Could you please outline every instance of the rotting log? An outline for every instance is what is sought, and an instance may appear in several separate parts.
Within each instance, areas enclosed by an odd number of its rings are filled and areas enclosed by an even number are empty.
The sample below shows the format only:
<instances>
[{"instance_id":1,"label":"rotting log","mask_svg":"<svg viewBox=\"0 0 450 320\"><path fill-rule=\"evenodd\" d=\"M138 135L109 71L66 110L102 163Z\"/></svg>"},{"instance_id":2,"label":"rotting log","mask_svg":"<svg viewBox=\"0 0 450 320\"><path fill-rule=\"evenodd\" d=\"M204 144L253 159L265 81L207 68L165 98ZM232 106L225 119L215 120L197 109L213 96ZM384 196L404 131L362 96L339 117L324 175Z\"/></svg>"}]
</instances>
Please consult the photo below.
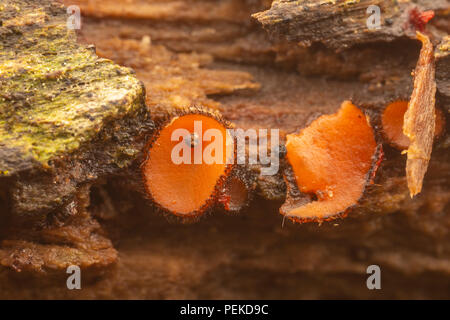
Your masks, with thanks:
<instances>
[{"instance_id":1,"label":"rotting log","mask_svg":"<svg viewBox=\"0 0 450 320\"><path fill-rule=\"evenodd\" d=\"M272 50L276 52L276 61L282 65L295 65L300 73L308 75L321 75L328 74L334 77L347 79L357 77L362 81L377 83L401 76L400 72L405 67L414 68L417 57L414 39L416 31L426 32L435 45L442 41L445 49L445 42L441 39L447 34L445 24L448 20L450 2L446 0L438 1L354 1L287 1L273 1L271 9L254 14L253 17L259 21L269 34L274 43ZM380 27L371 28L366 24L373 12L369 13L365 10L374 5L380 7ZM437 72L447 72L438 65Z\"/></svg>"},{"instance_id":2,"label":"rotting log","mask_svg":"<svg viewBox=\"0 0 450 320\"><path fill-rule=\"evenodd\" d=\"M142 122L149 114L144 102L144 87L128 68L121 67L106 59L101 59L91 50L77 44L74 31L66 29L67 16L64 8L50 1L39 3L32 1L7 1L2 3L0 37L2 49L0 56L1 87L0 100L0 171L2 180L8 180L13 210L19 214L47 212L67 202L77 193L77 187L97 177L103 171L113 171L128 165L138 151L132 141L143 128ZM114 133L114 138L108 137L107 132ZM96 153L101 153L103 157L97 157ZM151 124L146 130L153 130Z\"/></svg>"},{"instance_id":3,"label":"rotting log","mask_svg":"<svg viewBox=\"0 0 450 320\"><path fill-rule=\"evenodd\" d=\"M85 209L89 204L88 194L89 184L107 174L112 174L130 165L145 143L142 133L154 131L154 126L144 101L145 88L130 69L116 65L110 60L98 58L93 50L77 44L75 32L67 28L66 8L52 1L5 0L0 6L0 123L0 159L1 213L2 229L5 233L0 251L0 264L19 271L32 271L41 272L64 268L71 264L94 269L107 266L116 261L117 253L108 239L103 237L101 228Z\"/></svg>"},{"instance_id":4,"label":"rotting log","mask_svg":"<svg viewBox=\"0 0 450 320\"><path fill-rule=\"evenodd\" d=\"M422 31L427 22L434 16L434 12L424 13L428 10L448 9L449 4L447 0L394 1L386 0L347 0L327 1L305 0L301 1L281 0L275 0L269 10L253 15L274 38L284 37L291 41L303 42L308 45L314 42L320 42L331 48L345 48L359 44L381 41L385 42L405 37L415 37L416 29ZM369 29L367 21L371 15L376 14L375 10L368 13L369 6L377 6L379 10L380 25Z\"/></svg>"},{"instance_id":5,"label":"rotting log","mask_svg":"<svg viewBox=\"0 0 450 320\"><path fill-rule=\"evenodd\" d=\"M106 56L123 65L137 69L139 78L147 85L146 107L144 100L144 87L130 69L116 65L110 60L97 57L94 46L88 49L75 43L75 33L65 27L67 17L63 8L49 1L42 4L24 1L18 2L11 1L4 4L2 35L2 65L1 126L2 146L1 171L4 182L9 178L14 185L9 192L13 212L20 214L45 213L70 202L78 186L99 179L103 174L110 174L127 167L137 158L148 138L145 133L151 133L155 128L152 121L169 116L170 112L196 105L217 108L217 104L206 95L258 90L259 86L247 72L202 69L204 65L211 63L211 57L207 55L187 54L175 55L161 46L152 46L152 42L114 39L99 43L99 56ZM33 173L16 179L18 174ZM150 115L149 108L154 109L154 114ZM45 196L40 195L44 188Z\"/></svg>"},{"instance_id":6,"label":"rotting log","mask_svg":"<svg viewBox=\"0 0 450 320\"><path fill-rule=\"evenodd\" d=\"M408 100L413 90L413 83L410 74L418 59L419 48L417 42L411 39L401 40L402 36L395 37L396 42L391 44L369 45L362 48L352 48L344 52L335 52L326 48L307 48L303 51L294 48L292 57L288 58L306 67L313 61L318 61L308 66L318 74L331 73L346 78L359 75L358 81L354 82L353 97L347 96L343 100L350 98L368 114L378 135L382 134L380 119L384 109L391 103L397 100ZM166 76L171 80L172 74L163 75L159 74L155 77L153 70L154 66L150 64L144 65L138 61L145 61L145 56L151 56L153 61L166 54L167 50L160 45L136 50L150 39L156 38L157 43L163 43L172 49L170 42L161 39L156 32L160 28L159 21L168 24L190 22L190 27L201 26L203 20L193 15L184 15L175 10L171 16L154 16L153 12L139 13L139 24L144 26L142 30L138 30L135 25L136 21L128 19L136 16L132 11L138 8L133 6L121 14L111 8L111 4L107 1L98 6L95 13L88 2L78 1L85 15L105 18L100 20L89 20L88 25L81 33L85 40L95 42L99 53L128 66L132 65L136 67L139 76L144 79L147 88L153 88L158 81ZM270 117L274 114L285 117L287 122L277 121L277 125L285 134L309 125L304 116L297 117L296 112L306 113L301 107L292 107L277 111L279 102L268 98L272 105L254 109L248 115L246 110L230 110L225 106L218 105L210 100L198 100L201 104L211 107L218 107L227 119L235 122L237 126L252 127L266 124L273 126ZM262 194L272 197L282 198L284 188L279 179L260 178ZM420 26L408 20L408 24L401 29L407 34L415 34L415 29L425 27L426 21L422 21ZM195 101L191 96L183 94L184 88L179 88L175 93L184 95L187 99L170 99L168 105L177 101ZM316 114L334 113L339 103L335 103L333 107L322 107ZM191 70L184 77L196 79L190 85L203 78L201 73L197 76L197 70ZM418 9L444 7L443 3L431 5L425 2ZM200 1L191 8L187 0L185 4L193 11L206 4ZM159 90L148 90L147 101L153 107L152 94ZM106 40L107 35L118 34L117 30L125 30L118 38ZM224 20L231 22L230 17L221 16L211 20L211 23ZM92 27L104 26L106 34L100 35ZM364 33L354 37L355 43L364 43ZM151 36L144 36L140 42L130 38L142 36L147 30ZM413 8L409 5L402 19L410 18L409 14ZM319 6L310 12L318 16L323 8ZM292 50L280 44L278 54L282 55L284 50ZM250 97L246 100L259 100L250 91ZM251 84L243 81L243 88L252 88ZM392 50L399 50L402 54L392 56ZM235 24L246 23L236 17ZM312 85L312 91L317 92L320 88ZM316 111L311 107L307 114L312 114ZM181 36L180 32L171 34L176 37ZM238 94L237 101L245 101ZM190 50L196 48L194 40ZM228 36L225 31L219 38ZM261 113L261 121L255 113ZM138 56L130 53L130 49L133 53L139 52ZM338 88L344 85L334 83ZM384 37L384 42L392 40ZM214 87L210 82L206 87ZM242 104L237 104L238 108L242 109ZM196 92L195 87L188 91ZM172 8L170 2L166 8ZM329 67L334 68L330 73ZM215 73L207 71L210 75ZM333 5L328 3L323 6ZM402 53L407 53L406 58ZM305 62L301 61L306 56ZM325 105L330 105L328 100ZM348 2L349 7L353 3Z\"/></svg>"},{"instance_id":7,"label":"rotting log","mask_svg":"<svg viewBox=\"0 0 450 320\"><path fill-rule=\"evenodd\" d=\"M273 68L257 66L216 63L208 56L194 54L196 43L190 48L187 40L181 44L190 54L176 53L150 38L132 34L142 25L142 20L121 21L120 25L107 24L108 33L103 40L95 31L102 19L86 26L82 33L96 45L99 54L136 69L137 77L146 83L148 105L162 112L150 115L155 121L172 108L177 115L177 109L193 101L220 111L225 119L233 122L239 128L279 128L285 136L309 127L316 119L336 113L342 100L351 99L368 117L379 142L384 143L386 155L372 183L368 184L363 196L345 221L335 220L318 228L316 224L283 225L276 212L286 196L286 185L293 181L292 196L299 196L299 190L289 173L288 163L282 163L282 171L278 176L257 178L257 188L261 195L275 202L254 201L249 212L231 218L217 215L188 226L169 223L154 212L135 185L141 176L133 177L134 166L144 160L138 156L134 164L121 170L103 171L87 183L86 190L78 189L76 201L47 216L46 227L37 234L22 220L7 231L1 254L2 265L18 271L49 271L49 265L62 269L71 262L85 266L95 265L102 269L116 258L110 251L110 243L96 236L101 231L95 221L79 219L89 213L100 221L122 254L116 273L87 286L79 293L69 292L58 284L36 293L36 289L16 286L23 278L0 273L3 297L104 297L191 298L230 297L235 298L324 297L368 297L371 293L358 281L369 264L378 263L383 269L383 276L391 286L383 289L383 297L447 297L450 269L448 241L450 234L448 208L449 204L448 135L442 138L435 145L422 194L414 200L409 199L405 174L404 155L386 145L390 142L382 137L381 117L386 106L398 99L408 101L413 91L411 72L419 56L419 42L408 39L412 53L407 62L392 70L388 66L397 66L388 53L384 56L389 65L378 65L373 82L346 75L347 81L330 80L325 76L311 78ZM317 61L323 75L340 58L323 63L317 55L308 51L302 53ZM55 247L41 242L65 244L61 255L47 255ZM93 144L99 151L89 161L102 160L103 144ZM245 52L233 52L233 61L248 61ZM132 25L128 34L117 39L108 36L118 34L126 25ZM353 57L361 57L352 67L357 75L361 72L355 67L365 56L356 48ZM437 81L445 88L445 77L439 77L439 63L446 60L437 57ZM225 186L240 193L240 183L238 179ZM250 171L245 167L233 174L238 178L245 177ZM4 180L0 197L9 199L6 190L8 180ZM276 279L264 291L263 278ZM442 98L437 98L437 108L446 108ZM374 45L370 61L378 55L379 51ZM234 203L223 197L224 206L233 207ZM326 57L333 52L319 47L318 52L324 52ZM103 137L110 137L117 131L108 131ZM253 191L254 186L244 186L244 191ZM338 76L343 70L337 67L333 73ZM306 284L310 290L297 290ZM309 195L302 194L303 198L310 202ZM91 199L90 205L85 197L88 193ZM142 282L143 272L149 276ZM167 72L159 74L162 66ZM188 20L196 27L196 20ZM69 256L83 259L65 259ZM190 88L185 91L179 84ZM204 48L209 49L205 39Z\"/></svg>"},{"instance_id":8,"label":"rotting log","mask_svg":"<svg viewBox=\"0 0 450 320\"><path fill-rule=\"evenodd\" d=\"M64 0L65 5L79 5L85 26L80 30L81 39L86 36L86 42L96 42L118 37L124 39L140 40L145 36L150 37L153 44L163 45L168 49L175 52L189 53L193 51L208 54L215 58L229 61L257 63L262 64L272 61L275 53L264 31L260 29L256 22L249 19L250 14L266 9L270 6L271 0L234 0L218 1L200 0L196 1L184 0L168 0L163 3L159 1L134 2L109 0L99 1L75 0ZM119 29L118 33L112 31Z\"/></svg>"},{"instance_id":9,"label":"rotting log","mask_svg":"<svg viewBox=\"0 0 450 320\"><path fill-rule=\"evenodd\" d=\"M121 65L131 67L136 71L136 76L146 85L146 103L152 111L152 118L156 121L167 116L167 112L176 112L197 105L214 110L218 109L218 103L208 96L214 95L223 95L241 92L257 92L260 86L249 73L244 72L207 68L214 60L209 54L183 53L178 54L170 51L162 45L155 45L151 43L151 38L145 37L139 41L132 39L121 39L117 37L106 40L98 40L88 37L89 41L91 40L95 43L98 55L111 59Z\"/></svg>"},{"instance_id":10,"label":"rotting log","mask_svg":"<svg viewBox=\"0 0 450 320\"><path fill-rule=\"evenodd\" d=\"M138 76L147 86L147 97L143 84L131 69L117 65L110 60L98 57L95 48L77 44L75 31L67 29L67 15L64 7L53 1L37 2L12 0L2 4L0 36L2 51L0 58L1 85L0 100L0 185L1 189L3 242L0 251L0 264L17 271L42 272L58 271L72 264L95 270L115 262L117 254L111 243L103 234L102 228L91 216L88 209L91 185L101 183L111 175L122 175L130 180L129 185L145 194L139 167L146 156L146 147L156 131L160 129L157 124L177 116L191 105L199 104L215 108L215 102L205 96L212 94L226 94L241 90L257 90L259 86L249 74L241 72L203 70L201 66L209 63L211 59L208 55L174 55L163 47L153 46L147 41L112 41L104 45L113 53L119 44L126 56L108 55L117 62L140 70ZM109 52L100 51L99 56Z\"/></svg>"},{"instance_id":11,"label":"rotting log","mask_svg":"<svg viewBox=\"0 0 450 320\"><path fill-rule=\"evenodd\" d=\"M270 8L271 1L260 0L256 1L220 1L216 3L222 10L220 16L200 17L198 13L211 3L207 1L166 1L164 5L158 2L134 3L124 11L118 11L117 1L108 0L97 2L78 0L64 2L68 5L76 4L80 7L84 23L83 27L79 32L80 39L86 43L103 43L115 38L140 41L144 38L150 38L153 45L161 45L171 51L179 53L199 53L206 54L218 60L265 66L269 65L288 70L295 68L303 75L329 75L333 77L346 79L358 77L361 81L380 82L388 76L392 78L399 77L403 68L413 69L418 58L414 27L410 25L408 30L410 37L399 37L391 41L381 40L375 43L362 43L358 37L365 37L367 33L359 33L353 41L360 44L346 49L340 47L338 51L319 42L306 46L302 43L283 40L272 41L264 29L260 27L255 19L242 19L243 15L255 14ZM431 22L438 18L447 19L446 10L436 10L436 16ZM149 11L144 9L148 6L157 6L160 11ZM157 13L168 10L171 14L161 15ZM446 7L432 3L428 7ZM191 13L180 12L180 6ZM310 13L317 15L319 7ZM139 18L132 19L138 14Z\"/></svg>"}]
</instances>

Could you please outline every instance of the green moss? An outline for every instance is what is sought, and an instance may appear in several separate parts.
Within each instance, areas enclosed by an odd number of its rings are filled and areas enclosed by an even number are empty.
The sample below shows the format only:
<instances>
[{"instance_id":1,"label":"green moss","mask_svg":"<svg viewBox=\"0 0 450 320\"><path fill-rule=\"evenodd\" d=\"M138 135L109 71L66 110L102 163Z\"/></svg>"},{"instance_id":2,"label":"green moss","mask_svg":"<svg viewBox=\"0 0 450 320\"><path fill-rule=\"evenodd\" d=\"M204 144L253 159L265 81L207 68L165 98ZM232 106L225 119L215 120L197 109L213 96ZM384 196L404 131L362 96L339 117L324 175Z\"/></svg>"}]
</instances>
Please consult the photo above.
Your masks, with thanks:
<instances>
[{"instance_id":1,"label":"green moss","mask_svg":"<svg viewBox=\"0 0 450 320\"><path fill-rule=\"evenodd\" d=\"M33 159L45 166L52 158L69 154L95 138L98 132L108 123L132 113L143 107L142 98L144 94L142 86L129 69L117 66L108 60L99 58L90 50L79 46L75 41L75 33L66 28L66 17L63 8L56 7L48 1L41 2L22 0L5 0L0 11L0 19L3 23L0 32L0 154L3 148L21 150L22 159ZM0 172L4 175L13 174L15 169L0 161ZM59 10L58 15L54 17L55 10Z\"/></svg>"}]
</instances>

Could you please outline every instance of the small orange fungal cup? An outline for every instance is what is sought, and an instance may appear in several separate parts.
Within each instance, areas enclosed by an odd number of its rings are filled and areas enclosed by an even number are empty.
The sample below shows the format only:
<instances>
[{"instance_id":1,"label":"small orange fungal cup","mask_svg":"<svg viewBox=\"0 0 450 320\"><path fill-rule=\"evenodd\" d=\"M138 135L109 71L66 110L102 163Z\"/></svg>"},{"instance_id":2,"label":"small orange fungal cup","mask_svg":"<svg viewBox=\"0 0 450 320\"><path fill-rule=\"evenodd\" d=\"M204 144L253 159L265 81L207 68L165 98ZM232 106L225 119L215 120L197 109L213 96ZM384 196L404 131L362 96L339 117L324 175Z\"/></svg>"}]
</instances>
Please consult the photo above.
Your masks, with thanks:
<instances>
[{"instance_id":1,"label":"small orange fungal cup","mask_svg":"<svg viewBox=\"0 0 450 320\"><path fill-rule=\"evenodd\" d=\"M334 219L343 215L348 209L356 204L363 195L366 185L370 182L379 163L380 149L376 141L374 132L365 114L349 101L345 101L337 113L330 115L324 115L312 122L310 126L287 136L286 147L289 169L292 175L291 179L285 176L285 180L289 183L293 183L302 196L298 199L294 199L289 191L288 198L280 210L281 214L297 222L322 221ZM288 191L292 190L292 185L288 186Z\"/></svg>"},{"instance_id":2,"label":"small orange fungal cup","mask_svg":"<svg viewBox=\"0 0 450 320\"><path fill-rule=\"evenodd\" d=\"M214 114L205 111L198 110L173 117L170 122L162 126L157 135L148 146L146 152L146 159L141 167L144 184L149 198L163 210L184 218L200 216L216 202L223 185L233 166L234 160L233 139L228 132L230 125Z\"/></svg>"}]
</instances>

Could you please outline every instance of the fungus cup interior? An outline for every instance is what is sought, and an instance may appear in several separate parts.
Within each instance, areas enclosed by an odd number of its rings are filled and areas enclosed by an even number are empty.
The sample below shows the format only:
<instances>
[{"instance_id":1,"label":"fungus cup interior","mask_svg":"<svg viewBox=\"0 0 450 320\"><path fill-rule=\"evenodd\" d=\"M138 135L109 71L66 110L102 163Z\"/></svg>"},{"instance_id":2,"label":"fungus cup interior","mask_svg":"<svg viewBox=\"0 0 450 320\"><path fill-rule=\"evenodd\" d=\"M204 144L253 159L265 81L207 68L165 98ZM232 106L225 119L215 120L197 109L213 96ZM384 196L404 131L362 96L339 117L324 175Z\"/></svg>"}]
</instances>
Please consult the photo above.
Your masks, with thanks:
<instances>
[{"instance_id":1,"label":"fungus cup interior","mask_svg":"<svg viewBox=\"0 0 450 320\"><path fill-rule=\"evenodd\" d=\"M237 212L244 207L248 199L249 195L246 186L243 181L235 177L229 179L225 188L225 192L222 196L221 201L223 205L225 210L231 212Z\"/></svg>"},{"instance_id":2,"label":"fungus cup interior","mask_svg":"<svg viewBox=\"0 0 450 320\"><path fill-rule=\"evenodd\" d=\"M396 101L389 104L384 111L382 117L382 122L383 132L388 142L392 145L401 150L405 150L409 148L410 142L409 138L403 133L404 116L408 108L408 101ZM439 136L442 132L444 127L444 117L441 111L436 108L436 116L435 137Z\"/></svg>"},{"instance_id":3,"label":"fungus cup interior","mask_svg":"<svg viewBox=\"0 0 450 320\"><path fill-rule=\"evenodd\" d=\"M233 141L227 131L227 127L220 121L212 117L201 114L189 114L175 118L159 132L159 135L149 148L148 157L142 167L145 186L152 200L175 215L184 216L195 216L201 214L212 201L219 183L224 179L220 179L227 174L229 164L232 163L234 153L229 143ZM180 163L180 157L187 157L185 162ZM206 157L204 155L213 155L214 159Z\"/></svg>"},{"instance_id":4,"label":"fungus cup interior","mask_svg":"<svg viewBox=\"0 0 450 320\"><path fill-rule=\"evenodd\" d=\"M315 195L317 200L281 211L281 213L294 220L300 221L315 220L325 220L344 212L350 207L356 204L362 196L377 152L377 146L372 129L364 113L350 102L346 100L337 113L332 115L325 115L312 122L310 126L302 130L298 133L287 135L287 158L292 168L298 188L301 192Z\"/></svg>"}]
</instances>

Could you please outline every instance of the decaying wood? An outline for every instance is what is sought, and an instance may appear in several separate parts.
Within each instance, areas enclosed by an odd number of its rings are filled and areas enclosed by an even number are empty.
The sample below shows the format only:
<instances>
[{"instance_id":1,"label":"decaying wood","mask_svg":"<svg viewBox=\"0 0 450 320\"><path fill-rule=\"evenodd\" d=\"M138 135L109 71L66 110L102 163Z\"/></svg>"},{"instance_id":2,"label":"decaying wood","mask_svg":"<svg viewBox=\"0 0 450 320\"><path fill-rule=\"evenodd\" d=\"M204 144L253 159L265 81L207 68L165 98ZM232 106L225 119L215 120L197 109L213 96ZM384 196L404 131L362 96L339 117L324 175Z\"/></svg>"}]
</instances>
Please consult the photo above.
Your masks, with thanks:
<instances>
[{"instance_id":1,"label":"decaying wood","mask_svg":"<svg viewBox=\"0 0 450 320\"><path fill-rule=\"evenodd\" d=\"M144 37L150 37L153 44L163 45L172 51L205 53L217 58L229 61L259 63L270 63L275 55L274 47L268 40L265 32L258 27L256 23L248 18L251 14L265 9L270 5L270 1L265 0L249 1L231 0L215 2L207 1L183 1L173 0L162 2L132 3L126 2L127 11L117 11L117 1L109 0L95 2L95 7L90 1L82 0L75 1L63 1L68 5L77 4L80 8L83 16L84 26L80 32L80 38L87 37L86 42L96 42L114 38L131 39L140 40ZM213 5L220 8L220 14L205 15L204 12ZM141 7L156 6L162 10L152 11L141 10ZM170 14L159 15L159 11L170 11ZM129 19L138 14L141 19ZM120 30L118 33L112 30ZM115 10L115 14L110 13Z\"/></svg>"},{"instance_id":2,"label":"decaying wood","mask_svg":"<svg viewBox=\"0 0 450 320\"><path fill-rule=\"evenodd\" d=\"M65 270L70 266L78 266L90 274L103 273L117 261L118 252L113 248L112 242L104 236L104 230L96 220L92 218L90 214L86 209L88 199L77 199L69 204L57 214L49 216L48 225L42 228L31 227L30 223L23 219L12 221L5 236L5 240L1 241L0 254L0 266L16 272L38 275L58 274L61 270ZM66 213L70 218L65 217Z\"/></svg>"},{"instance_id":3,"label":"decaying wood","mask_svg":"<svg viewBox=\"0 0 450 320\"><path fill-rule=\"evenodd\" d=\"M183 1L175 0L167 0L163 1L157 0L138 1L120 0L113 1L109 0L79 0L69 1L63 0L68 5L78 5L84 14L95 17L103 18L108 17L116 17L132 19L140 19L166 21L187 21L192 20L201 22L222 21L236 22L236 21L248 23L251 12L261 8L261 3L267 6L271 0L232 0L220 1L198 0L187 0Z\"/></svg>"},{"instance_id":4,"label":"decaying wood","mask_svg":"<svg viewBox=\"0 0 450 320\"><path fill-rule=\"evenodd\" d=\"M6 1L1 12L2 26L0 30L2 50L0 56L1 94L0 103L2 153L13 153L12 149L16 150L23 162L35 161L45 165L53 158L61 154L73 152L84 142L91 140L107 120L129 114L143 107L141 99L143 91L142 86L129 69L120 67L107 60L98 58L93 52L76 44L74 32L66 28L66 17L64 9L49 4L45 7L36 4L32 1ZM10 176L18 171L11 157L2 157L1 170L4 176ZM58 19L49 17L58 13Z\"/></svg>"},{"instance_id":5,"label":"decaying wood","mask_svg":"<svg viewBox=\"0 0 450 320\"><path fill-rule=\"evenodd\" d=\"M196 103L218 110L239 128L281 129L281 144L286 134L300 130L321 115L335 113L343 100L352 99L369 117L375 129L379 129L379 115L387 104L397 99L408 100L413 92L411 73L419 55L417 43L411 39L399 40L396 35L374 37L383 43L369 44L371 37L360 32L354 40L349 36L343 42L363 44L336 52L334 46L344 49L339 40L326 39L331 49L316 43L307 48L293 43L271 43L249 16L267 6L267 1L214 0L216 7L210 16L204 11L211 8L212 1L66 1L80 6L84 15L80 37L83 42L95 44L99 55L133 68L136 76L123 69L129 79L118 78L121 84L142 80L146 87L146 100L151 112L145 107L143 93L136 112L117 114L87 141L60 158L51 159L46 170L29 171L29 166L16 164L17 173L0 178L0 204L6 204L7 214L0 210L0 236L4 241L0 250L0 298L7 298L226 298L281 298L380 297L365 288L360 279L369 264L380 264L387 285L383 288L382 297L411 298L448 297L450 266L450 221L447 212L450 201L448 135L433 150L421 197L410 200L401 153L386 147L386 155L374 182L346 220L323 224L297 225L284 224L277 212L286 195L286 186L282 178L283 162L278 175L258 178L257 188L259 196L245 212L231 216L215 214L190 226L171 222L156 213L138 190L134 170L142 161L141 150L153 129L153 122L169 110ZM84 284L80 292L69 291L53 275L66 276L64 268L71 262L87 269L106 270L114 261L118 264L113 273ZM436 48L436 77L439 94L437 105L444 109L445 90L448 85L448 57L444 45ZM420 1L425 11L441 1ZM40 276L24 285L26 271ZM85 68L77 79L89 76L92 69ZM349 8L361 1L346 1ZM119 261L112 242L120 253ZM347 80L329 79L329 75ZM238 15L234 8L244 9ZM401 16L393 24L400 25Z\"/></svg>"},{"instance_id":6,"label":"decaying wood","mask_svg":"<svg viewBox=\"0 0 450 320\"><path fill-rule=\"evenodd\" d=\"M428 37L418 32L417 36L423 45L418 63L414 73L414 89L409 104L408 109L404 117L403 132L410 140L410 145L407 151L408 157L406 169L407 175L408 186L412 197L421 192L423 181L431 156L435 130L435 99L436 92L435 71L434 48Z\"/></svg>"},{"instance_id":7,"label":"decaying wood","mask_svg":"<svg viewBox=\"0 0 450 320\"><path fill-rule=\"evenodd\" d=\"M358 77L363 81L370 81L377 83L388 77L392 78L399 77L404 69L413 69L418 58L415 41L407 41L402 38L397 41L363 45L362 47L341 48L338 52L319 43L304 47L301 43L284 41L271 42L268 35L257 23L250 19L242 19L241 14L235 15L236 10L247 15L269 8L270 4L265 0L236 2L230 1L219 2L219 7L229 6L220 16L198 18L194 13L186 15L176 10L172 11L170 16L155 16L149 13L136 12L143 4L134 3L130 8L120 14L115 8L117 2L110 0L95 3L95 9L88 1L80 0L75 3L80 6L84 24L78 35L86 43L98 43L107 41L113 38L140 40L149 36L152 44L161 45L172 51L180 53L205 53L218 60L277 67L289 70L295 68L303 75L329 75L333 77L346 79ZM187 2L169 1L164 5L171 10L179 5L196 12L209 3L205 1ZM141 19L130 19L130 15L142 15ZM116 10L114 15L110 10ZM67 1L68 5L74 1ZM415 34L412 27L411 34ZM161 4L157 2L160 9Z\"/></svg>"},{"instance_id":8,"label":"decaying wood","mask_svg":"<svg viewBox=\"0 0 450 320\"><path fill-rule=\"evenodd\" d=\"M447 108L446 107L447 113L450 109L450 54L450 36L448 35L441 40L436 49L435 55L436 63L436 76L437 90L440 95L446 102Z\"/></svg>"},{"instance_id":9,"label":"decaying wood","mask_svg":"<svg viewBox=\"0 0 450 320\"><path fill-rule=\"evenodd\" d=\"M86 208L80 204L78 199L88 197L90 185L102 180L106 176L124 171L142 155L142 150L154 129L153 120L165 116L169 110L199 104L216 108L217 103L207 98L208 94L225 94L240 90L257 90L259 86L248 73L205 69L200 67L211 62L211 57L204 54L175 54L160 46L153 46L146 37L142 41L113 39L99 44L99 55L111 57L117 62L139 70L139 81L131 69L120 67L109 60L97 57L93 48L86 48L76 43L75 31L66 28L67 16L64 7L51 1L40 3L25 0L5 2L0 13L3 24L0 30L2 50L0 57L1 94L0 99L0 187L2 195L3 216L8 225L24 227L24 221L38 231L29 234L16 232L14 226L5 230L3 236L4 240L0 254L1 264L18 270L43 271L50 269L61 269L72 262L87 268L105 266L115 261L117 256L110 241L99 234L100 227L86 228L97 223L88 214L84 219L76 218L86 214ZM84 230L89 233L72 243L69 238ZM60 232L61 240L47 238L46 234ZM48 223L54 214L59 215L60 224ZM147 86L147 105L145 101L144 89L141 79ZM33 242L46 241L48 245L38 245ZM26 266L27 257L32 257L31 262ZM59 241L71 247L60 246ZM51 252L57 252L57 257L52 256ZM155 113L150 115L150 107Z\"/></svg>"},{"instance_id":10,"label":"decaying wood","mask_svg":"<svg viewBox=\"0 0 450 320\"><path fill-rule=\"evenodd\" d=\"M0 180L9 185L8 192L13 210L20 214L27 214L48 212L70 201L76 195L78 186L91 180L104 171L113 171L128 165L139 150L130 143L141 130L152 131L152 123L143 124L149 116L144 101L144 87L128 68L120 67L109 60L98 58L93 51L77 44L74 31L66 28L67 16L64 7L51 1L39 2L22 0L2 2L0 36L1 45L0 62ZM105 131L121 132L113 140ZM99 152L103 155L98 158L92 152ZM97 158L95 163L87 159ZM103 147L91 148L96 144ZM141 123L133 126L129 123Z\"/></svg>"},{"instance_id":11,"label":"decaying wood","mask_svg":"<svg viewBox=\"0 0 450 320\"><path fill-rule=\"evenodd\" d=\"M153 117L163 116L168 110L187 108L194 105L199 105L213 109L218 109L218 103L206 96L211 95L221 95L235 93L241 91L252 92L258 90L260 86L249 73L239 71L207 69L207 65L212 63L212 57L207 54L179 54L171 52L161 45L154 45L145 41L150 39L145 37L140 41L130 39L124 40L117 38L95 42L98 54L125 66L132 67L136 72L137 77L144 82L146 89L146 101L149 108L151 108Z\"/></svg>"},{"instance_id":12,"label":"decaying wood","mask_svg":"<svg viewBox=\"0 0 450 320\"><path fill-rule=\"evenodd\" d=\"M421 21L419 27L415 21L411 21L410 13L413 9L422 12L426 10L448 9L449 4L447 0L432 1L428 0L412 1L408 0L402 1L380 0L348 0L326 1L306 0L302 1L284 0L275 0L269 10L253 15L274 38L286 38L290 41L300 41L307 45L313 42L320 42L332 48L344 48L358 44L381 41L390 41L404 37L413 37L416 27L422 28ZM377 6L380 10L380 26L368 29L367 23L369 16L375 12L368 13L368 8L373 5Z\"/></svg>"},{"instance_id":13,"label":"decaying wood","mask_svg":"<svg viewBox=\"0 0 450 320\"><path fill-rule=\"evenodd\" d=\"M117 254L110 241L102 236L100 226L85 210L88 193L88 188L83 187L104 174L110 174L130 164L141 147L136 141L139 134L152 131L154 127L144 100L144 87L130 69L118 66L109 60L98 58L92 50L77 44L75 32L67 27L66 9L61 5L52 1L7 0L2 2L0 12L0 124L0 184L2 191L0 217L2 224L2 243L0 251L0 264L13 269L29 271L44 271L48 269L63 269L70 262L79 263L87 268L105 267L116 260ZM13 227L4 230L5 225L18 227L19 233ZM51 222L54 215L58 215L58 222Z\"/></svg>"}]
</instances>

